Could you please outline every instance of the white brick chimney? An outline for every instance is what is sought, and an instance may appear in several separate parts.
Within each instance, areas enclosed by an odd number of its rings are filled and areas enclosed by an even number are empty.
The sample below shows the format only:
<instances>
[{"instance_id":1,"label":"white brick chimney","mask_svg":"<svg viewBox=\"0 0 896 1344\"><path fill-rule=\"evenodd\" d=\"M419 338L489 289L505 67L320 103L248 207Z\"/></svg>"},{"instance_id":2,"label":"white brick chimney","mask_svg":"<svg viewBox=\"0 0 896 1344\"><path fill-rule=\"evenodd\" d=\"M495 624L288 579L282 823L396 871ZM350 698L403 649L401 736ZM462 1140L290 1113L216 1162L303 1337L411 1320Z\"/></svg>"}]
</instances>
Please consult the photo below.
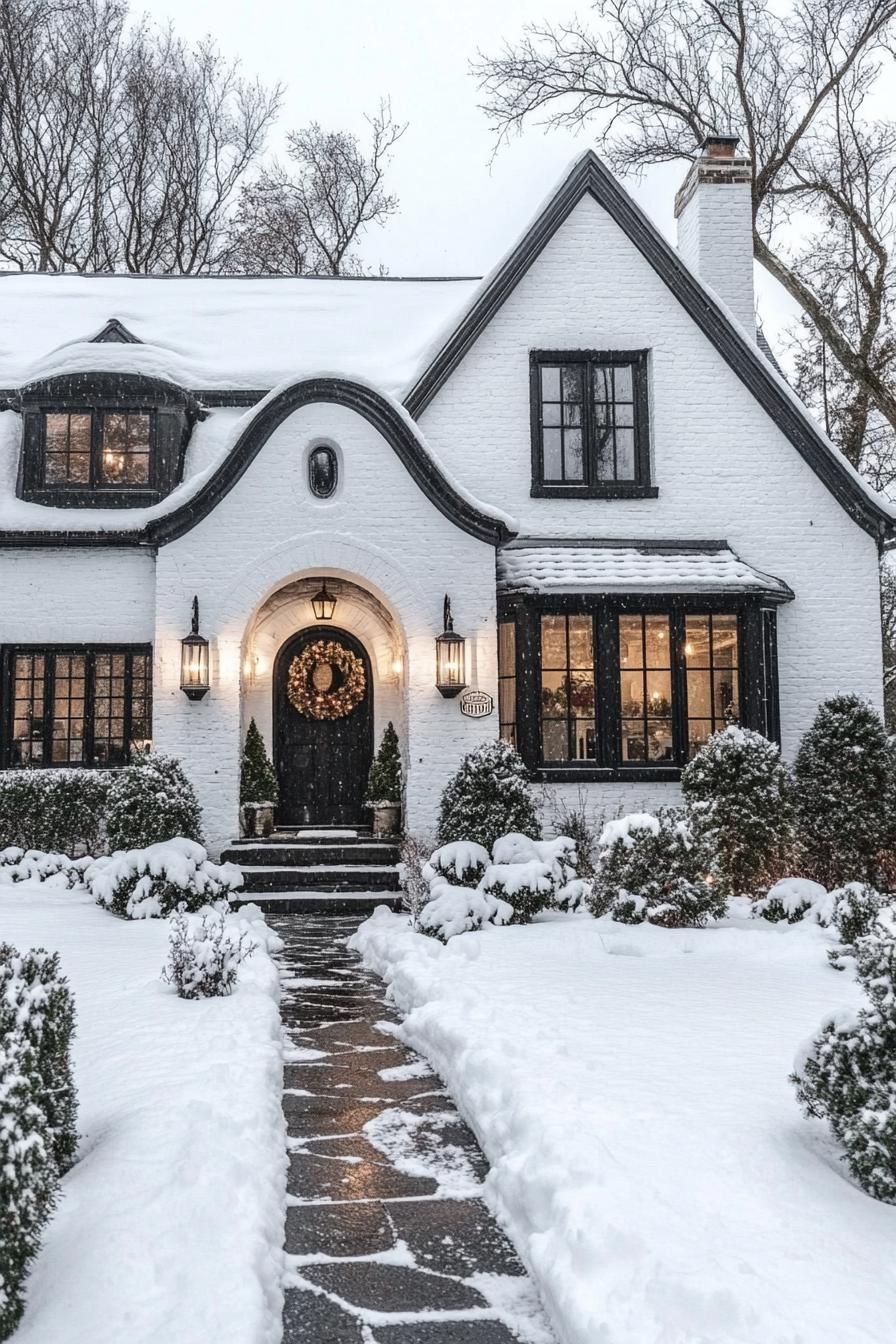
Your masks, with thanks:
<instances>
[{"instance_id":1,"label":"white brick chimney","mask_svg":"<svg viewBox=\"0 0 896 1344\"><path fill-rule=\"evenodd\" d=\"M751 336L755 337L755 300L754 296L750 159L737 155L738 137L714 135L706 138L702 146L702 155L692 165L675 199L678 250L684 260L726 305Z\"/></svg>"}]
</instances>

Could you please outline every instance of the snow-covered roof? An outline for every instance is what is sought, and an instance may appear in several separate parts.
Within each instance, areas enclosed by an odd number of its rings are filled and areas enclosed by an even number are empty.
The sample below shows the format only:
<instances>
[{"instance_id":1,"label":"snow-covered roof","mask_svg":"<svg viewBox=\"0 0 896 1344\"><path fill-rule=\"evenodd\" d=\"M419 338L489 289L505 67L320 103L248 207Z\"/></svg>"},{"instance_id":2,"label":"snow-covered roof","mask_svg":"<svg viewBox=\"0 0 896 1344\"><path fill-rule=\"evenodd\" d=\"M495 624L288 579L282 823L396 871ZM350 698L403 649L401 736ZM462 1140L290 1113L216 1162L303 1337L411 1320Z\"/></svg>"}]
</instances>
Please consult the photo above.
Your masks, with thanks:
<instances>
[{"instance_id":1,"label":"snow-covered roof","mask_svg":"<svg viewBox=\"0 0 896 1344\"><path fill-rule=\"evenodd\" d=\"M673 591L678 594L726 593L741 592L773 596L784 601L794 596L787 584L744 563L725 542L621 542L610 540L521 539L506 544L497 554L498 593L654 593Z\"/></svg>"},{"instance_id":2,"label":"snow-covered roof","mask_svg":"<svg viewBox=\"0 0 896 1344\"><path fill-rule=\"evenodd\" d=\"M413 379L435 336L456 320L479 283L474 279L353 279L269 277L155 277L87 275L26 275L0 274L0 388L12 389L39 378L90 368L143 373L164 377L192 390L270 389L286 380L322 369L369 382L388 394L400 396ZM90 344L113 317L143 344Z\"/></svg>"}]
</instances>

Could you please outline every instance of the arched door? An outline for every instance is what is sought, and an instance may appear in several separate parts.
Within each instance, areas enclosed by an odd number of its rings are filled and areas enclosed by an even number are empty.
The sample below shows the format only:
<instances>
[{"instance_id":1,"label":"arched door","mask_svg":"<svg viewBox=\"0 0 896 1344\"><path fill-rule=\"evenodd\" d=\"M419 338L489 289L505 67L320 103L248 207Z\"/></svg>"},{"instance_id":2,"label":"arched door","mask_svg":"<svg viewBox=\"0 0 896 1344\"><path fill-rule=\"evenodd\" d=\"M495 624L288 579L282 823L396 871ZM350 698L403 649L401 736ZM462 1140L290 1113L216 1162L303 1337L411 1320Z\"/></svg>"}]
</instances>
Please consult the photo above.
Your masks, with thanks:
<instances>
[{"instance_id":1,"label":"arched door","mask_svg":"<svg viewBox=\"0 0 896 1344\"><path fill-rule=\"evenodd\" d=\"M362 644L347 632L326 626L315 626L302 631L284 644L277 657L274 679L275 762L281 792L277 817L279 826L316 825L355 825L361 820L364 795L373 753L373 708L370 660Z\"/></svg>"}]
</instances>

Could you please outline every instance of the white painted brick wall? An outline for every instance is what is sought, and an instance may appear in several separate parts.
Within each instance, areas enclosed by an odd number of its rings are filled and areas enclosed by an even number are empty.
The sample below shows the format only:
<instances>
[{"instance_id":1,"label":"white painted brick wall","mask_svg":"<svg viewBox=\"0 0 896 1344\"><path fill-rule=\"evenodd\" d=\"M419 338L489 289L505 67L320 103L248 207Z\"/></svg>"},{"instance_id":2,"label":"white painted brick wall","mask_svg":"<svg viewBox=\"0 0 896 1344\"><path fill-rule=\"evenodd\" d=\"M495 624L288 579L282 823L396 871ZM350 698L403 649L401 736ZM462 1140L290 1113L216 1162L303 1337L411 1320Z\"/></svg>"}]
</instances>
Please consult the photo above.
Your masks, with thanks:
<instances>
[{"instance_id":1,"label":"white painted brick wall","mask_svg":"<svg viewBox=\"0 0 896 1344\"><path fill-rule=\"evenodd\" d=\"M750 183L701 182L696 186L677 220L677 244L679 252L691 268L717 295L746 330L752 334L755 330L754 263L752 240L752 209Z\"/></svg>"},{"instance_id":2,"label":"white painted brick wall","mask_svg":"<svg viewBox=\"0 0 896 1344\"><path fill-rule=\"evenodd\" d=\"M23 549L0 550L0 645L19 643L64 642L142 643L154 640L154 558L151 553L120 548L98 549Z\"/></svg>"}]
</instances>

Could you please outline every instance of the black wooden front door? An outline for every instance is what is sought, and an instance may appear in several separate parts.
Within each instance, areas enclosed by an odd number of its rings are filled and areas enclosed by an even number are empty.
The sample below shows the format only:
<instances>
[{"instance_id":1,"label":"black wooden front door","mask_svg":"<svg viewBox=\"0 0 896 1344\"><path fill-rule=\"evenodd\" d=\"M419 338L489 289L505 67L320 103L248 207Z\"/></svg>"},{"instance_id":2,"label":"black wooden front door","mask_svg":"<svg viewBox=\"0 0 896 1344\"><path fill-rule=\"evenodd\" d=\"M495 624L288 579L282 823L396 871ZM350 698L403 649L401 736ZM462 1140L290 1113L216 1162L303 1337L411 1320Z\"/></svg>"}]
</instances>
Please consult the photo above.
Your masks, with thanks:
<instances>
[{"instance_id":1,"label":"black wooden front door","mask_svg":"<svg viewBox=\"0 0 896 1344\"><path fill-rule=\"evenodd\" d=\"M362 808L373 751L373 719L370 662L364 647L346 631L317 625L298 633L283 646L276 659L274 681L275 762L281 792L277 817L279 826L318 825L355 825L362 820ZM331 642L359 658L364 670L364 691L358 703L346 714L332 719L297 710L288 693L290 669L309 647L319 641ZM337 663L310 659L304 683L326 694L340 691L346 675Z\"/></svg>"}]
</instances>

